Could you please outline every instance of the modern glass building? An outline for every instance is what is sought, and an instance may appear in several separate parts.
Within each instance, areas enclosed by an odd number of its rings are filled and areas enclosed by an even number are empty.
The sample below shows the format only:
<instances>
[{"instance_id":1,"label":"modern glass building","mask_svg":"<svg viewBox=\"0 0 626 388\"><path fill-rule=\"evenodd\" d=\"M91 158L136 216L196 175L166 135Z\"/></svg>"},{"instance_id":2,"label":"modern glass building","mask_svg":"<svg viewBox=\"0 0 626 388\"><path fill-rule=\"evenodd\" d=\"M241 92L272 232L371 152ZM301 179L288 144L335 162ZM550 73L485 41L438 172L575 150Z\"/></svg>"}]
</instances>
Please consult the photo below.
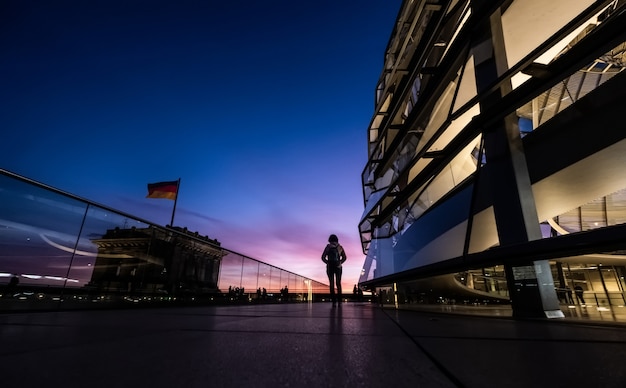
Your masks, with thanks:
<instances>
[{"instance_id":1,"label":"modern glass building","mask_svg":"<svg viewBox=\"0 0 626 388\"><path fill-rule=\"evenodd\" d=\"M626 125L623 118L626 82L626 1L578 0L406 0L402 5L384 56L384 66L375 91L375 108L367 133L368 160L362 175L365 208L359 226L363 251L367 254L359 284L380 293L382 303L510 303L515 316L562 317L566 308L576 306L610 309L624 308L626 301Z\"/></svg>"}]
</instances>

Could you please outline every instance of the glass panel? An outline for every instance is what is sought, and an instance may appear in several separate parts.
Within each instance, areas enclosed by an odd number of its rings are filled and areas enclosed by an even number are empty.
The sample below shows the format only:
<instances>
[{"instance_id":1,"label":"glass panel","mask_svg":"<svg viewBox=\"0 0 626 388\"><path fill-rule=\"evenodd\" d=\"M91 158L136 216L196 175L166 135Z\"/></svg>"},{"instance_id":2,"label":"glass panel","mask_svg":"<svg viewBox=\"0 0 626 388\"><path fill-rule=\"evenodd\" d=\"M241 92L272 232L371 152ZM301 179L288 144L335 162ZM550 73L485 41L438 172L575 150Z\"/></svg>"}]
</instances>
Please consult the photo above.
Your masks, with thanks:
<instances>
[{"instance_id":1,"label":"glass panel","mask_svg":"<svg viewBox=\"0 0 626 388\"><path fill-rule=\"evenodd\" d=\"M421 81L419 75L414 79L408 99L405 103L404 116L405 119L409 116L413 108L419 99L419 95L421 90Z\"/></svg>"},{"instance_id":2,"label":"glass panel","mask_svg":"<svg viewBox=\"0 0 626 388\"><path fill-rule=\"evenodd\" d=\"M463 253L467 222L471 201L472 189L470 185L451 196L448 200L439 204L425 213L400 234L394 235L393 258L393 267L396 272L417 268L449 259L460 257ZM386 261L388 256L386 255L382 257Z\"/></svg>"},{"instance_id":3,"label":"glass panel","mask_svg":"<svg viewBox=\"0 0 626 388\"><path fill-rule=\"evenodd\" d=\"M477 90L475 73L474 62L474 57L470 55L470 57L466 63L463 72L460 85L458 90L456 99L454 105L454 112L455 112L466 103L477 95Z\"/></svg>"},{"instance_id":4,"label":"glass panel","mask_svg":"<svg viewBox=\"0 0 626 388\"><path fill-rule=\"evenodd\" d=\"M581 211L583 223L583 230L589 230L607 226L606 225L606 220L604 202L604 198L594 201L581 207Z\"/></svg>"},{"instance_id":5,"label":"glass panel","mask_svg":"<svg viewBox=\"0 0 626 388\"><path fill-rule=\"evenodd\" d=\"M516 0L508 7L502 16L502 25L507 59L510 68L544 42L593 3L593 0L554 0L550 1L540 0Z\"/></svg>"},{"instance_id":6,"label":"glass panel","mask_svg":"<svg viewBox=\"0 0 626 388\"><path fill-rule=\"evenodd\" d=\"M605 8L601 10L586 21L581 24L564 38L548 49L548 50L535 60L536 63L547 64L563 53L563 51L568 49L575 45L580 40L579 37L583 36L600 23L598 18L607 8L612 9L615 5L615 1L613 5L609 5Z\"/></svg>"},{"instance_id":7,"label":"glass panel","mask_svg":"<svg viewBox=\"0 0 626 388\"><path fill-rule=\"evenodd\" d=\"M385 276L394 273L393 262L393 251L394 239L390 238L379 237L372 241L366 260L370 260L370 266L369 271L364 275L373 278Z\"/></svg>"},{"instance_id":8,"label":"glass panel","mask_svg":"<svg viewBox=\"0 0 626 388\"><path fill-rule=\"evenodd\" d=\"M432 162L433 162L433 159L420 158L409 170L408 181L409 182L413 181L419 174L422 171Z\"/></svg>"},{"instance_id":9,"label":"glass panel","mask_svg":"<svg viewBox=\"0 0 626 388\"><path fill-rule=\"evenodd\" d=\"M499 244L499 241L493 207L489 207L473 216L470 239L470 245L468 249L468 253L476 253L493 247Z\"/></svg>"},{"instance_id":10,"label":"glass panel","mask_svg":"<svg viewBox=\"0 0 626 388\"><path fill-rule=\"evenodd\" d=\"M582 227L581 224L579 208L567 212L557 217L559 225L569 233L581 231Z\"/></svg>"},{"instance_id":11,"label":"glass panel","mask_svg":"<svg viewBox=\"0 0 626 388\"><path fill-rule=\"evenodd\" d=\"M288 272L287 276L286 287L288 287L290 300L292 299L296 300L296 295L298 292L298 290L296 286L296 275Z\"/></svg>"},{"instance_id":12,"label":"glass panel","mask_svg":"<svg viewBox=\"0 0 626 388\"><path fill-rule=\"evenodd\" d=\"M476 160L473 155L473 151L477 148L480 143L480 136L464 148L439 175L437 175L420 196L417 201L419 209L427 209L448 193L455 187L476 171Z\"/></svg>"},{"instance_id":13,"label":"glass panel","mask_svg":"<svg viewBox=\"0 0 626 388\"><path fill-rule=\"evenodd\" d=\"M610 268L600 267L603 279L603 284L606 291L611 292L622 292L620 285L617 275L618 275L614 268Z\"/></svg>"},{"instance_id":14,"label":"glass panel","mask_svg":"<svg viewBox=\"0 0 626 388\"><path fill-rule=\"evenodd\" d=\"M449 117L450 107L452 103L456 86L456 80L449 84L445 91L439 98L432 111L429 122L421 138L417 147L418 151L422 149L427 142L431 139Z\"/></svg>"},{"instance_id":15,"label":"glass panel","mask_svg":"<svg viewBox=\"0 0 626 388\"><path fill-rule=\"evenodd\" d=\"M242 272L243 264L243 257L237 254L230 252L228 252L222 259L218 286L222 292L226 292L226 290L230 288L241 287Z\"/></svg>"},{"instance_id":16,"label":"glass panel","mask_svg":"<svg viewBox=\"0 0 626 388\"><path fill-rule=\"evenodd\" d=\"M284 287L326 293L327 286L221 248L217 241L188 231L184 228L169 228L149 224L113 210L90 204L85 201L14 176L0 169L0 310L68 308L91 308L110 303L141 303L155 301L212 301L223 293L229 297L223 300L250 301L255 295L255 288L263 288L277 292Z\"/></svg>"},{"instance_id":17,"label":"glass panel","mask_svg":"<svg viewBox=\"0 0 626 388\"><path fill-rule=\"evenodd\" d=\"M457 119L453 120L450 124L441 135L433 144L428 151L435 151L442 150L465 128L467 124L469 124L473 117L480 114L480 109L479 105L475 105Z\"/></svg>"},{"instance_id":18,"label":"glass panel","mask_svg":"<svg viewBox=\"0 0 626 388\"><path fill-rule=\"evenodd\" d=\"M88 206L78 201L32 185L4 176L0 175L0 203L2 207L0 226L2 233L0 233L0 273L15 274L19 280L20 286L49 288L62 288L67 281L68 272L84 216ZM8 277L1 277L0 282L8 281ZM71 279L70 283L78 282L78 279ZM84 248L83 244L79 244L79 249Z\"/></svg>"},{"instance_id":19,"label":"glass panel","mask_svg":"<svg viewBox=\"0 0 626 388\"><path fill-rule=\"evenodd\" d=\"M462 11L462 15L459 19L455 28L454 27L454 32L447 45L443 55L442 54L441 62L448 53L449 48L451 47L456 40L460 32L471 15L470 1L467 1ZM449 10L453 9L450 6Z\"/></svg>"},{"instance_id":20,"label":"glass panel","mask_svg":"<svg viewBox=\"0 0 626 388\"><path fill-rule=\"evenodd\" d=\"M607 214L608 225L614 225L626 223L626 190L622 190L607 196L606 200Z\"/></svg>"},{"instance_id":21,"label":"glass panel","mask_svg":"<svg viewBox=\"0 0 626 388\"><path fill-rule=\"evenodd\" d=\"M590 230L603 227L626 223L626 189L617 192L590 202L556 217L556 225L553 224L554 229L560 234L571 233Z\"/></svg>"},{"instance_id":22,"label":"glass panel","mask_svg":"<svg viewBox=\"0 0 626 388\"><path fill-rule=\"evenodd\" d=\"M270 285L267 291L273 294L278 294L280 290L282 287L282 271L278 268L272 266L270 269Z\"/></svg>"},{"instance_id":23,"label":"glass panel","mask_svg":"<svg viewBox=\"0 0 626 388\"><path fill-rule=\"evenodd\" d=\"M259 270L259 262L255 260L245 258L243 263L242 286L245 290L245 292L251 294L255 293L258 288Z\"/></svg>"},{"instance_id":24,"label":"glass panel","mask_svg":"<svg viewBox=\"0 0 626 388\"><path fill-rule=\"evenodd\" d=\"M260 263L259 268L259 283L258 287L264 290L268 291L270 288L271 266L267 264L263 263Z\"/></svg>"},{"instance_id":25,"label":"glass panel","mask_svg":"<svg viewBox=\"0 0 626 388\"><path fill-rule=\"evenodd\" d=\"M595 60L593 64L572 74L561 82L543 93L517 110L517 115L531 122L530 129L536 129L550 120L579 100L618 74L623 69L623 61L621 58L625 50L625 44L622 44L601 58Z\"/></svg>"}]
</instances>

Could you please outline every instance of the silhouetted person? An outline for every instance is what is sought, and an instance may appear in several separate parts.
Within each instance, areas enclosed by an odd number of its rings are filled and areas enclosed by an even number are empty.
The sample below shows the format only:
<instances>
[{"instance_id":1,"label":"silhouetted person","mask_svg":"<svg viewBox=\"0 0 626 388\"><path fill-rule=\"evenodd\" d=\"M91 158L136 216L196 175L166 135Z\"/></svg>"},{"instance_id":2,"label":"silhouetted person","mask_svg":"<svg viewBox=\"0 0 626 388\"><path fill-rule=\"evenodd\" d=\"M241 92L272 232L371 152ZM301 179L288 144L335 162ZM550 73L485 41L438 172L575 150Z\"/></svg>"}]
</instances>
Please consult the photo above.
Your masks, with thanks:
<instances>
[{"instance_id":1,"label":"silhouetted person","mask_svg":"<svg viewBox=\"0 0 626 388\"><path fill-rule=\"evenodd\" d=\"M341 280L342 272L342 264L346 261L347 257L344 249L339 243L338 238L335 234L331 234L328 239L328 243L323 251L321 259L326 264L330 287L330 292L333 305L340 301L342 296ZM337 293L335 293L335 285L336 283Z\"/></svg>"},{"instance_id":2,"label":"silhouetted person","mask_svg":"<svg viewBox=\"0 0 626 388\"><path fill-rule=\"evenodd\" d=\"M18 284L19 284L19 280L18 276L14 274L7 285L6 290L7 297L12 297L15 292L16 292Z\"/></svg>"},{"instance_id":3,"label":"silhouetted person","mask_svg":"<svg viewBox=\"0 0 626 388\"><path fill-rule=\"evenodd\" d=\"M583 293L584 293L583 289L580 285L576 285L574 288L575 293L578 300L580 304L586 304L583 297Z\"/></svg>"}]
</instances>

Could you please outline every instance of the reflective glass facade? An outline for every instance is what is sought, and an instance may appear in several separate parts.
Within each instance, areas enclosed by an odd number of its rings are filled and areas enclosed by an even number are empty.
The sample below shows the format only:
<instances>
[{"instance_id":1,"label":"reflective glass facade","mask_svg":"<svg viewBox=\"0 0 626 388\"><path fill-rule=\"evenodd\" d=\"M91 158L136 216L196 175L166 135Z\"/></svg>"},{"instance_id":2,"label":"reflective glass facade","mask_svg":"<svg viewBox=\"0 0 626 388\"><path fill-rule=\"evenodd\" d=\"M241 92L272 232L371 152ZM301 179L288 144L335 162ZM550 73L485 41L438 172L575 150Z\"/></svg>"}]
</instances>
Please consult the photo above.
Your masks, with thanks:
<instances>
[{"instance_id":1,"label":"reflective glass facade","mask_svg":"<svg viewBox=\"0 0 626 388\"><path fill-rule=\"evenodd\" d=\"M266 290L260 296L269 301L285 300L294 301L306 301L328 292L327 285L223 248L218 241L183 228L159 226L16 175L0 169L0 310L28 309L87 308L117 304L132 304L169 303L179 301L194 302L231 301L250 302L258 300L257 289ZM286 288L288 293L280 294Z\"/></svg>"},{"instance_id":2,"label":"reflective glass facade","mask_svg":"<svg viewBox=\"0 0 626 388\"><path fill-rule=\"evenodd\" d=\"M359 282L367 287L396 287L393 293L414 294L404 300L417 301L422 289L449 290L438 294L457 295L462 300L489 299L516 303L511 288L522 289L533 283L545 305L561 297L561 291L580 286L600 304L624 305L625 247L614 241L624 227L626 199L626 132L623 128L622 103L626 88L624 67L626 56L626 2L578 0L517 0L509 1L404 1L384 56L384 67L375 91L375 110L368 129L368 160L362 175L365 208L358 228L366 258ZM444 276L434 283L423 278L430 275ZM573 244L585 249L572 253Z\"/></svg>"}]
</instances>

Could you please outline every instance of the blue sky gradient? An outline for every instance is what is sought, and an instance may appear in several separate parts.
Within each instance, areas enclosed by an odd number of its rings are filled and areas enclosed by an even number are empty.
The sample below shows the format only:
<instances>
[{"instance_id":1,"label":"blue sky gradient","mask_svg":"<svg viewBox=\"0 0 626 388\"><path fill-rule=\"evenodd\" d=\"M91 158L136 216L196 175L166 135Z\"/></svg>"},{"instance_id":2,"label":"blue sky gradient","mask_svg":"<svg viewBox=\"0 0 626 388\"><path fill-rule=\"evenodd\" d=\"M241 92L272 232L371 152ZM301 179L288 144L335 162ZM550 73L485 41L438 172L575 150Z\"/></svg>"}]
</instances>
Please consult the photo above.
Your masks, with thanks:
<instances>
[{"instance_id":1,"label":"blue sky gradient","mask_svg":"<svg viewBox=\"0 0 626 388\"><path fill-rule=\"evenodd\" d=\"M402 1L374 0L317 1L312 3L282 0L257 1L62 1L7 0L0 3L0 67L3 83L0 93L0 122L3 128L0 146L0 167L57 188L165 226L170 220L173 201L146 198L148 183L182 179L174 224L219 240L224 247L313 279L327 282L320 256L330 232L338 235L350 258L344 268L344 286L356 284L364 259L359 243L358 224L363 208L360 176L367 159L367 130L373 111L375 86L382 70L385 49Z\"/></svg>"}]
</instances>

